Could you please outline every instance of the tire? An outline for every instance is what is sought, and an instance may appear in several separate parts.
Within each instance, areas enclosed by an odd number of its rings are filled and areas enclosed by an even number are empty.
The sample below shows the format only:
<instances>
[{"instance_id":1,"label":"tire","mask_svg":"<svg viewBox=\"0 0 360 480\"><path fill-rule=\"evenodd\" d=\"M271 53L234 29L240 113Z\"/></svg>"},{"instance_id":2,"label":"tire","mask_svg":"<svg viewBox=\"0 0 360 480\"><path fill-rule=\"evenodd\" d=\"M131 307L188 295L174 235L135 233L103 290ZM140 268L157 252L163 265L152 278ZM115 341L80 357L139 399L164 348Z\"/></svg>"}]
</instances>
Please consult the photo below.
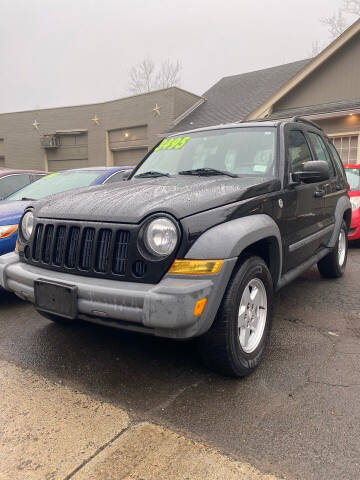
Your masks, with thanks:
<instances>
[{"instance_id":1,"label":"tire","mask_svg":"<svg viewBox=\"0 0 360 480\"><path fill-rule=\"evenodd\" d=\"M69 325L73 324L77 321L69 319L53 314L37 310L39 314L55 323L68 326Z\"/></svg>"},{"instance_id":2,"label":"tire","mask_svg":"<svg viewBox=\"0 0 360 480\"><path fill-rule=\"evenodd\" d=\"M322 276L326 278L338 278L342 277L345 271L346 267L348 251L348 230L345 221L343 221L340 229L339 237L333 250L321 260L318 263L318 268Z\"/></svg>"},{"instance_id":3,"label":"tire","mask_svg":"<svg viewBox=\"0 0 360 480\"><path fill-rule=\"evenodd\" d=\"M271 328L273 304L273 280L265 262L261 258L253 256L244 258L242 263L232 275L217 315L211 329L197 340L199 352L204 364L213 370L229 376L242 377L250 374L260 363L268 340ZM258 291L255 301L250 297L256 287ZM255 327L255 332L245 326ZM239 328L239 318L243 326ZM258 327L254 326L258 318ZM253 304L258 304L254 311Z\"/></svg>"}]
</instances>

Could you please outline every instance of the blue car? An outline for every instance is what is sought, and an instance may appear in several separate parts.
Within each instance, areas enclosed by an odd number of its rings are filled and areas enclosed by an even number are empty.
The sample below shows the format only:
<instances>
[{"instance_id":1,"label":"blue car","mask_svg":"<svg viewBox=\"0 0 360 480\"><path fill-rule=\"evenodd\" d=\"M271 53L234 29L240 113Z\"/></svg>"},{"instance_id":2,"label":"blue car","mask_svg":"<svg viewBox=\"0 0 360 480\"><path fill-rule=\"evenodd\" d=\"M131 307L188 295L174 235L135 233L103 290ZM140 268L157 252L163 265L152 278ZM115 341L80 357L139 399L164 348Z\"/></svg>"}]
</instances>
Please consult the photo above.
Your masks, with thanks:
<instances>
[{"instance_id":1,"label":"blue car","mask_svg":"<svg viewBox=\"0 0 360 480\"><path fill-rule=\"evenodd\" d=\"M0 202L0 255L8 253L14 250L17 238L17 229L19 221L26 207L35 200L51 195L64 192L72 189L89 186L122 181L130 174L132 167L120 166L122 167L97 167L69 170L50 174L25 187L10 195Z\"/></svg>"}]
</instances>

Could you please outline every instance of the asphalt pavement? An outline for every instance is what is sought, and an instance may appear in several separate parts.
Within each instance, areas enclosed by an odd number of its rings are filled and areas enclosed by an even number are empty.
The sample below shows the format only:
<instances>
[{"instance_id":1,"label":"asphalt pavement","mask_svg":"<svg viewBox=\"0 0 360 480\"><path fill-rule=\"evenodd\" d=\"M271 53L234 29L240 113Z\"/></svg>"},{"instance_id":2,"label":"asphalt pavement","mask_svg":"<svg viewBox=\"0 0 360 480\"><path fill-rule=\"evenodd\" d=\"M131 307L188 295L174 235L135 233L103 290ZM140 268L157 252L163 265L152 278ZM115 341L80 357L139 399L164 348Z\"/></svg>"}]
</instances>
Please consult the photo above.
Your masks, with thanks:
<instances>
[{"instance_id":1,"label":"asphalt pavement","mask_svg":"<svg viewBox=\"0 0 360 480\"><path fill-rule=\"evenodd\" d=\"M269 347L260 368L248 378L241 380L226 378L209 371L201 365L193 344L170 341L83 323L65 327L56 325L43 318L28 304L5 292L0 292L0 361L37 376L55 385L61 385L109 408L119 408L128 418L129 425L147 422L206 445L226 458L251 464L261 472L291 479L312 480L352 480L360 478L360 269L360 249L352 248L350 252L347 274L340 280L323 280L314 268L277 294L273 328ZM53 394L53 406L55 410L62 397ZM31 395L31 381L23 395ZM7 384L12 385L12 374L7 374Z\"/></svg>"}]
</instances>

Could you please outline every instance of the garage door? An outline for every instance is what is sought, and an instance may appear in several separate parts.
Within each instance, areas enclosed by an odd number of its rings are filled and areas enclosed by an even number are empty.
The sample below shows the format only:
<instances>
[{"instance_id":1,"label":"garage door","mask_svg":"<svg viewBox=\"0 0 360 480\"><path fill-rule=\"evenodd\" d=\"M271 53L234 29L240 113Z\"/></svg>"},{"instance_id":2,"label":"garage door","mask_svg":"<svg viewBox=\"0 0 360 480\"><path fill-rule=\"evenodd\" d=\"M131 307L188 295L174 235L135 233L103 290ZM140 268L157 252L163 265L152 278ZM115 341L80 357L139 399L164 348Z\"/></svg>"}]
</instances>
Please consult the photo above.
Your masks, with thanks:
<instances>
[{"instance_id":1,"label":"garage door","mask_svg":"<svg viewBox=\"0 0 360 480\"><path fill-rule=\"evenodd\" d=\"M136 148L132 149L114 151L113 153L114 165L117 166L137 165L142 159L148 151L146 148Z\"/></svg>"}]
</instances>

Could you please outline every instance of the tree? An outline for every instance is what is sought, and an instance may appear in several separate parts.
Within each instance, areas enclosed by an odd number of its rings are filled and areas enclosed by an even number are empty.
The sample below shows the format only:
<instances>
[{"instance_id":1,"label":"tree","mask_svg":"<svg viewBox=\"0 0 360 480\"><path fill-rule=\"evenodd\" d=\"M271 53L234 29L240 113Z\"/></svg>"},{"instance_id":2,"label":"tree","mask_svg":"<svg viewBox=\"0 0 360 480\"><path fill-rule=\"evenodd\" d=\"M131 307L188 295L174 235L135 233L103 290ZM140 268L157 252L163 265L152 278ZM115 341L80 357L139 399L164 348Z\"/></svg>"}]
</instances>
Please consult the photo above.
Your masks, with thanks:
<instances>
[{"instance_id":1,"label":"tree","mask_svg":"<svg viewBox=\"0 0 360 480\"><path fill-rule=\"evenodd\" d=\"M132 67L130 71L129 90L133 93L137 94L147 92L153 90L153 79L155 66L152 60L147 58L137 65Z\"/></svg>"},{"instance_id":2,"label":"tree","mask_svg":"<svg viewBox=\"0 0 360 480\"><path fill-rule=\"evenodd\" d=\"M308 52L309 57L312 58L318 55L323 48L321 44L318 40L314 41L313 42L311 48Z\"/></svg>"},{"instance_id":3,"label":"tree","mask_svg":"<svg viewBox=\"0 0 360 480\"><path fill-rule=\"evenodd\" d=\"M166 88L180 84L181 80L181 71L182 67L180 61L164 60L156 71L154 62L150 58L146 58L141 62L131 68L128 88L130 92L135 93L133 94L146 93L158 89Z\"/></svg>"},{"instance_id":4,"label":"tree","mask_svg":"<svg viewBox=\"0 0 360 480\"><path fill-rule=\"evenodd\" d=\"M343 7L343 11L344 11L352 15L359 16L360 18L360 0L343 0L344 4Z\"/></svg>"},{"instance_id":5,"label":"tree","mask_svg":"<svg viewBox=\"0 0 360 480\"><path fill-rule=\"evenodd\" d=\"M157 88L167 88L172 86L179 85L181 81L181 71L182 67L180 61L172 62L168 59L163 61L157 75L156 82Z\"/></svg>"},{"instance_id":6,"label":"tree","mask_svg":"<svg viewBox=\"0 0 360 480\"><path fill-rule=\"evenodd\" d=\"M348 25L348 19L344 15L342 9L335 13L327 17L325 17L320 20L323 25L327 26L331 39L335 39L344 32Z\"/></svg>"},{"instance_id":7,"label":"tree","mask_svg":"<svg viewBox=\"0 0 360 480\"><path fill-rule=\"evenodd\" d=\"M320 20L323 25L327 26L330 36L332 40L336 38L343 33L353 20L352 16L360 17L360 0L343 0L343 4L341 8L335 13L327 17L325 17Z\"/></svg>"}]
</instances>

